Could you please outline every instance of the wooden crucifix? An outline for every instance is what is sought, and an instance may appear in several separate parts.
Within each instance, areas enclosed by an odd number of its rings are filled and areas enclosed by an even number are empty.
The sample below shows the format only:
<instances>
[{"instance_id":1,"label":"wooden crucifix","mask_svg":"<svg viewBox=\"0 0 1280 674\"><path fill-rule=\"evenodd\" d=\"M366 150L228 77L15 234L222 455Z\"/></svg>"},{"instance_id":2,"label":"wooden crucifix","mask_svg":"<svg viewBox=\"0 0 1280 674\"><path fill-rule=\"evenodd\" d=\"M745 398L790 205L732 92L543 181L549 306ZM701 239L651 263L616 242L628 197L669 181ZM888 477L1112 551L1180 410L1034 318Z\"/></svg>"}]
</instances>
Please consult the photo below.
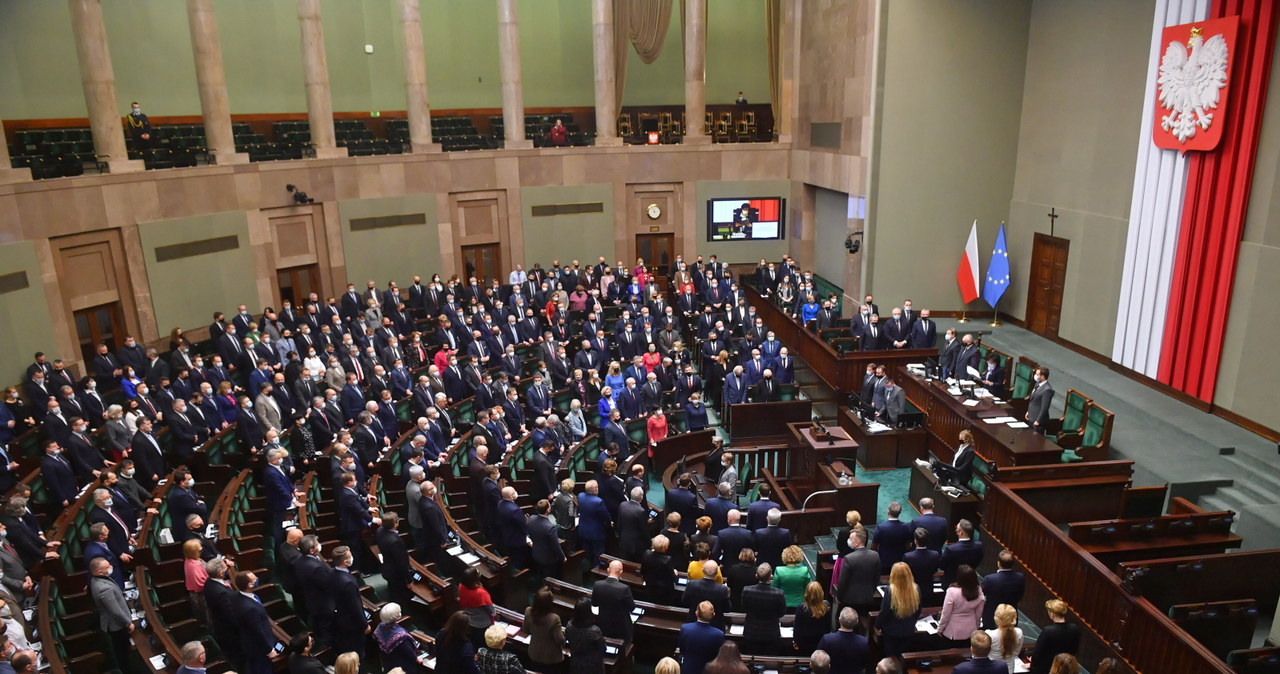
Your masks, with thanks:
<instances>
[{"instance_id":1,"label":"wooden crucifix","mask_svg":"<svg viewBox=\"0 0 1280 674\"><path fill-rule=\"evenodd\" d=\"M1054 227L1056 223L1056 219L1060 217L1056 212L1056 208L1051 208L1051 212L1047 215L1050 220L1050 236L1054 236Z\"/></svg>"}]
</instances>

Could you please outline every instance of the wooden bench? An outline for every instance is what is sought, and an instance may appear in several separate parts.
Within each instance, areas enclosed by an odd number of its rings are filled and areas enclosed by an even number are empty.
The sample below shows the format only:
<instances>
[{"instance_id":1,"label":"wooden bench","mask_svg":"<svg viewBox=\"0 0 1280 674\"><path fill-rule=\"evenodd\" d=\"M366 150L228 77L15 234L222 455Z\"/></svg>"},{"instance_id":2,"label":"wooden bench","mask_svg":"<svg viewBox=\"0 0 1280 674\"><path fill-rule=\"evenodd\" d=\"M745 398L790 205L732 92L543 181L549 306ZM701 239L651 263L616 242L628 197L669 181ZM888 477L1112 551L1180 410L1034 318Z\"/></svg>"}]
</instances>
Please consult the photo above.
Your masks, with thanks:
<instances>
[{"instance_id":1,"label":"wooden bench","mask_svg":"<svg viewBox=\"0 0 1280 674\"><path fill-rule=\"evenodd\" d=\"M1257 603L1251 599L1174 605L1168 611L1170 618L1209 650L1224 659L1232 651L1249 649L1259 617Z\"/></svg>"},{"instance_id":2,"label":"wooden bench","mask_svg":"<svg viewBox=\"0 0 1280 674\"><path fill-rule=\"evenodd\" d=\"M988 478L1006 484L1051 521L1060 522L1107 519L1121 516L1124 504L1125 491L1131 483L1134 462L1130 460L998 467L992 464Z\"/></svg>"},{"instance_id":3,"label":"wooden bench","mask_svg":"<svg viewBox=\"0 0 1280 674\"><path fill-rule=\"evenodd\" d=\"M1280 573L1275 572L1280 566L1280 550L1262 550L1224 554L1163 558L1119 563L1119 572L1127 591L1145 598L1161 610L1167 610L1174 605L1230 599L1253 599L1263 608L1275 606L1280 598Z\"/></svg>"},{"instance_id":4,"label":"wooden bench","mask_svg":"<svg viewBox=\"0 0 1280 674\"><path fill-rule=\"evenodd\" d=\"M1228 511L1199 513L1168 515L1156 518L1118 519L1069 523L1067 533L1068 537L1079 544L1106 566L1114 567L1121 562L1163 557L1221 553L1227 549L1240 547L1243 539L1229 530L1234 520L1234 512Z\"/></svg>"}]
</instances>

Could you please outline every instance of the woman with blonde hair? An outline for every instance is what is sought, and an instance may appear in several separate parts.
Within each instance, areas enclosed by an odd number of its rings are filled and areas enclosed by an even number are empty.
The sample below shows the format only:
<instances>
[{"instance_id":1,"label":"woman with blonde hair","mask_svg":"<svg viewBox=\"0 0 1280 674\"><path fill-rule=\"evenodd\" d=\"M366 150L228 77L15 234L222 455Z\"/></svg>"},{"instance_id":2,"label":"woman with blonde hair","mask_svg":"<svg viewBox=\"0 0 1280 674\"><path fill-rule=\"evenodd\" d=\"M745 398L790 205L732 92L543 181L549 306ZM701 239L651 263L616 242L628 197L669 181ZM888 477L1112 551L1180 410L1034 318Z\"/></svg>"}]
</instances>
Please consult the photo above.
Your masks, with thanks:
<instances>
[{"instance_id":1,"label":"woman with blonde hair","mask_svg":"<svg viewBox=\"0 0 1280 674\"><path fill-rule=\"evenodd\" d=\"M358 654L354 652L346 652L337 656L334 666L333 674L358 674L360 667L360 659Z\"/></svg>"},{"instance_id":2,"label":"woman with blonde hair","mask_svg":"<svg viewBox=\"0 0 1280 674\"><path fill-rule=\"evenodd\" d=\"M776 569L772 583L773 587L783 590L788 611L794 611L804 600L808 585L814 580L812 574L807 565L803 565L804 557L802 549L795 545L790 545L782 551L781 558L783 565Z\"/></svg>"},{"instance_id":3,"label":"woman with blonde hair","mask_svg":"<svg viewBox=\"0 0 1280 674\"><path fill-rule=\"evenodd\" d=\"M1006 663L1010 674L1014 671L1015 663L1023 645L1023 634L1021 629L1017 627L1018 614L1016 609L1008 604L1000 604L995 611L994 617L996 629L986 630L992 641L991 651L989 657L993 660L998 660Z\"/></svg>"},{"instance_id":4,"label":"woman with blonde hair","mask_svg":"<svg viewBox=\"0 0 1280 674\"><path fill-rule=\"evenodd\" d=\"M123 408L118 404L111 404L106 411L107 419L102 432L105 439L105 448L111 456L111 460L117 463L123 459L130 448L132 437L123 420Z\"/></svg>"},{"instance_id":5,"label":"woman with blonde hair","mask_svg":"<svg viewBox=\"0 0 1280 674\"><path fill-rule=\"evenodd\" d=\"M525 670L516 654L512 652L504 650L507 639L506 626L497 624L493 624L486 629L484 635L485 647L481 649L477 655L477 663L482 674L524 674Z\"/></svg>"},{"instance_id":6,"label":"woman with blonde hair","mask_svg":"<svg viewBox=\"0 0 1280 674\"><path fill-rule=\"evenodd\" d=\"M205 563L201 558L202 546L199 539L188 539L182 545L185 586L188 593L188 602L194 616L202 620L207 619L204 590L208 577Z\"/></svg>"},{"instance_id":7,"label":"woman with blonde hair","mask_svg":"<svg viewBox=\"0 0 1280 674\"><path fill-rule=\"evenodd\" d=\"M915 625L921 615L920 589L915 582L909 566L903 562L897 562L891 568L889 585L885 589L879 614L876 621L876 633L882 636L885 656L899 658L909 649L911 640L916 630Z\"/></svg>"},{"instance_id":8,"label":"woman with blonde hair","mask_svg":"<svg viewBox=\"0 0 1280 674\"><path fill-rule=\"evenodd\" d=\"M819 582L811 581L805 588L802 601L796 609L795 616L793 650L801 654L812 653L823 635L830 631L831 618L830 613L831 606Z\"/></svg>"},{"instance_id":9,"label":"woman with blonde hair","mask_svg":"<svg viewBox=\"0 0 1280 674\"><path fill-rule=\"evenodd\" d=\"M837 544L837 548L841 556L849 554L852 550L849 546L848 541L849 535L854 531L865 531L865 527L861 523L861 516L859 511L850 509L846 513L846 526L837 530L835 534Z\"/></svg>"},{"instance_id":10,"label":"woman with blonde hair","mask_svg":"<svg viewBox=\"0 0 1280 674\"><path fill-rule=\"evenodd\" d=\"M678 661L670 657L663 657L657 664L654 670L654 674L681 674L681 666Z\"/></svg>"},{"instance_id":11,"label":"woman with blonde hair","mask_svg":"<svg viewBox=\"0 0 1280 674\"><path fill-rule=\"evenodd\" d=\"M1064 601L1055 598L1045 602L1045 608L1051 622L1044 627L1036 641L1036 648L1032 658L1029 671L1033 674L1049 674L1052 668L1057 671L1055 658L1060 654L1073 654L1078 652L1081 634L1080 629L1076 624L1066 622L1067 605Z\"/></svg>"},{"instance_id":12,"label":"woman with blonde hair","mask_svg":"<svg viewBox=\"0 0 1280 674\"><path fill-rule=\"evenodd\" d=\"M1052 666L1049 674L1080 674L1080 669L1079 664L1075 656L1067 653L1060 653L1053 659Z\"/></svg>"}]
</instances>

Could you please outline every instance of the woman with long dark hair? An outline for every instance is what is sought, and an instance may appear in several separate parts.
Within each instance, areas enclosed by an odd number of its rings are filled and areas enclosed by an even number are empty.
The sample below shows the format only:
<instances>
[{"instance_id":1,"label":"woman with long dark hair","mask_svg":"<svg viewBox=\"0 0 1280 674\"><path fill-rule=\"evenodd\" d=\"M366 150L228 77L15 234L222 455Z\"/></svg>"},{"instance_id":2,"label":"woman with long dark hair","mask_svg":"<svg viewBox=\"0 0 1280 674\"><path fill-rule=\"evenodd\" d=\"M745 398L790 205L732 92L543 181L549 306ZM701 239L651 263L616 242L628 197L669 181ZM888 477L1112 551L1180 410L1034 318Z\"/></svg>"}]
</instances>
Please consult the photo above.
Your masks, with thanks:
<instances>
[{"instance_id":1,"label":"woman with long dark hair","mask_svg":"<svg viewBox=\"0 0 1280 674\"><path fill-rule=\"evenodd\" d=\"M475 660L475 648L470 637L469 617L467 611L457 610L450 616L436 638L434 653L437 659L436 670L443 672L458 672L468 674L479 674L479 669Z\"/></svg>"},{"instance_id":2,"label":"woman with long dark hair","mask_svg":"<svg viewBox=\"0 0 1280 674\"><path fill-rule=\"evenodd\" d=\"M974 569L968 565L961 565L957 568L956 581L947 589L938 627L938 634L951 642L952 648L964 648L969 642L970 635L979 628L985 604L985 597Z\"/></svg>"},{"instance_id":3,"label":"woman with long dark hair","mask_svg":"<svg viewBox=\"0 0 1280 674\"><path fill-rule=\"evenodd\" d=\"M597 626L590 599L584 597L578 599L574 607L573 616L565 635L570 650L569 665L569 674L603 674L606 643L600 628Z\"/></svg>"}]
</instances>

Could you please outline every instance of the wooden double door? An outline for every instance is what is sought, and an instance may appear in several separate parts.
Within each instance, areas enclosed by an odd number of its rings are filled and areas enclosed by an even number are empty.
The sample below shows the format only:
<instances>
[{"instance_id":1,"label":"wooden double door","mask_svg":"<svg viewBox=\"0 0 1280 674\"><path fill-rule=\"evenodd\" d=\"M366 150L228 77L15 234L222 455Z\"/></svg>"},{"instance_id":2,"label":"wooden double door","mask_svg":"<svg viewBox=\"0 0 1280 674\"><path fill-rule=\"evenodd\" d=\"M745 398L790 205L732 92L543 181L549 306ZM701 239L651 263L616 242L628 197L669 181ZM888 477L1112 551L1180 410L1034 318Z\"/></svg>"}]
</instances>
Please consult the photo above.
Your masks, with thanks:
<instances>
[{"instance_id":1,"label":"wooden double door","mask_svg":"<svg viewBox=\"0 0 1280 674\"><path fill-rule=\"evenodd\" d=\"M1033 246L1028 293L1025 325L1028 330L1046 337L1056 337L1059 331L1069 247L1068 240L1036 232Z\"/></svg>"}]
</instances>

